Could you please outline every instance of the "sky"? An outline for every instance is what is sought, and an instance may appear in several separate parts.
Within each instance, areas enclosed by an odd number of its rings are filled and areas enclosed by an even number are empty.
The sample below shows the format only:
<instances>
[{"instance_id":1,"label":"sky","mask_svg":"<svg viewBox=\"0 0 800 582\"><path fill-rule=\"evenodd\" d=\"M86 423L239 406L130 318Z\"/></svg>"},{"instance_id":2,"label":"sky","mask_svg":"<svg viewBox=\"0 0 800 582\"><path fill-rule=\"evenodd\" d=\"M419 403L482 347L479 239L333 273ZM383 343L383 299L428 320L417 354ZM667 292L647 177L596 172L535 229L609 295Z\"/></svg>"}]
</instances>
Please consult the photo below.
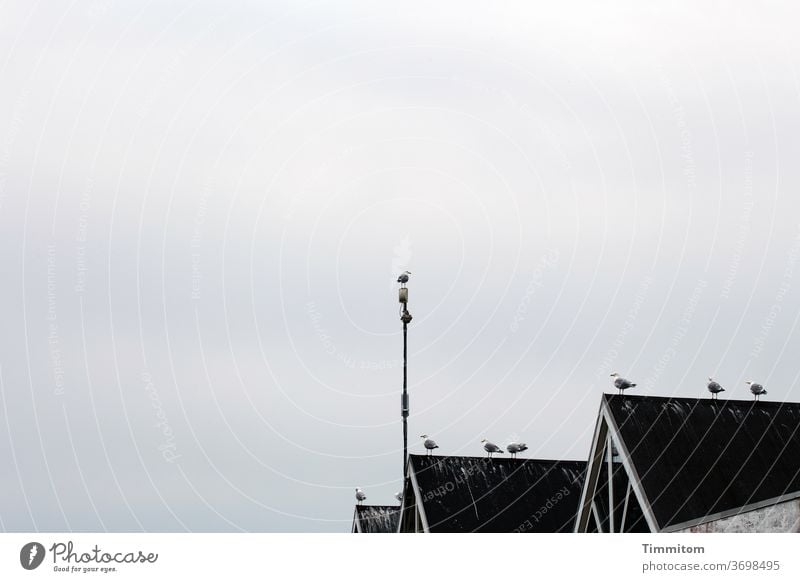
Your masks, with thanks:
<instances>
[{"instance_id":1,"label":"sky","mask_svg":"<svg viewBox=\"0 0 800 582\"><path fill-rule=\"evenodd\" d=\"M445 455L483 455L480 440L527 442L532 458L586 460L601 396L615 371L637 383L634 394L704 398L709 375L720 381L728 398L750 399L745 380L761 382L772 400L799 401L800 237L800 45L794 25L800 15L791 3L708 2L594 3L179 1L11 2L0 6L0 435L0 529L7 531L350 531L355 486L365 490L369 503L390 504L402 483L402 336L395 277L411 270L409 344L410 452L424 452L418 434L430 434Z\"/></svg>"}]
</instances>

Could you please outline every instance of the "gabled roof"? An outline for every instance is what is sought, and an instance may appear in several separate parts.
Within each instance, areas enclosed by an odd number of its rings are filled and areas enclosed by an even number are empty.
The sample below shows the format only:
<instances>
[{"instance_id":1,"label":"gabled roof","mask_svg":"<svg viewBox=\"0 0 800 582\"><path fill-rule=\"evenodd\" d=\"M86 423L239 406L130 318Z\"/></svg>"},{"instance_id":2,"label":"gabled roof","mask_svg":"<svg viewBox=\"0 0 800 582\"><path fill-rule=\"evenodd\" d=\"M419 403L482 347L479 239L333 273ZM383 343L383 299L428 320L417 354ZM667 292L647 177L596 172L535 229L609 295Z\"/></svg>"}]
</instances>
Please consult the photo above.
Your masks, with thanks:
<instances>
[{"instance_id":1,"label":"gabled roof","mask_svg":"<svg viewBox=\"0 0 800 582\"><path fill-rule=\"evenodd\" d=\"M410 455L408 463L410 482L417 506L422 508L421 513L426 532L567 532L572 530L578 505L586 463L582 461L566 461L473 457L453 457Z\"/></svg>"},{"instance_id":2,"label":"gabled roof","mask_svg":"<svg viewBox=\"0 0 800 582\"><path fill-rule=\"evenodd\" d=\"M646 499L647 509L660 531L676 530L800 496L800 403L611 395L605 394L602 401L601 419L605 411L611 435L625 458L622 462L633 469L635 481Z\"/></svg>"},{"instance_id":3,"label":"gabled roof","mask_svg":"<svg viewBox=\"0 0 800 582\"><path fill-rule=\"evenodd\" d=\"M399 514L399 506L356 505L354 515L352 533L395 533L397 529Z\"/></svg>"}]
</instances>

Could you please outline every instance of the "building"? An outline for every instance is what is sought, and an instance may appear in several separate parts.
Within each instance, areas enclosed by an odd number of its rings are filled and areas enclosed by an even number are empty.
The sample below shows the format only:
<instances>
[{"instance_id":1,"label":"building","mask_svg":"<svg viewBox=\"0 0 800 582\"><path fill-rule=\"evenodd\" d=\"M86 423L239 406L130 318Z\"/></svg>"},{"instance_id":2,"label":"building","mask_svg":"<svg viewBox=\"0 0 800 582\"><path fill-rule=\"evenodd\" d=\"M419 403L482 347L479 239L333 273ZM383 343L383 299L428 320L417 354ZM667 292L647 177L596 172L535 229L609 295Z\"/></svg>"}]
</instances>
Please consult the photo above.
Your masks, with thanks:
<instances>
[{"instance_id":1,"label":"building","mask_svg":"<svg viewBox=\"0 0 800 582\"><path fill-rule=\"evenodd\" d=\"M472 532L573 532L586 463L582 461L563 461L475 457L409 455L398 530L402 533Z\"/></svg>"},{"instance_id":2,"label":"building","mask_svg":"<svg viewBox=\"0 0 800 582\"><path fill-rule=\"evenodd\" d=\"M800 403L606 395L602 398L575 525L576 532L783 532L800 530Z\"/></svg>"},{"instance_id":3,"label":"building","mask_svg":"<svg viewBox=\"0 0 800 582\"><path fill-rule=\"evenodd\" d=\"M397 529L399 513L399 506L356 505L354 513L352 528L350 533L396 533Z\"/></svg>"}]
</instances>

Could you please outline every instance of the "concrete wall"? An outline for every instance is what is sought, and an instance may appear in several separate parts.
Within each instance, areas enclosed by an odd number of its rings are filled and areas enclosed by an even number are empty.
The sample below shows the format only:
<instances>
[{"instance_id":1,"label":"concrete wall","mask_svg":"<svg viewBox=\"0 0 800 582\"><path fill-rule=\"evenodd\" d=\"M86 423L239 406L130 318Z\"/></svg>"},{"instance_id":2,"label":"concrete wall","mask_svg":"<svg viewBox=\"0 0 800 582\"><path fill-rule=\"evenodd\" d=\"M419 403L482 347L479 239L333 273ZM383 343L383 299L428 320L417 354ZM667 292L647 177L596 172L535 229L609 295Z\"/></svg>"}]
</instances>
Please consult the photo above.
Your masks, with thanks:
<instances>
[{"instance_id":1,"label":"concrete wall","mask_svg":"<svg viewBox=\"0 0 800 582\"><path fill-rule=\"evenodd\" d=\"M800 532L800 498L721 519L684 529L680 533L725 533L748 532Z\"/></svg>"}]
</instances>

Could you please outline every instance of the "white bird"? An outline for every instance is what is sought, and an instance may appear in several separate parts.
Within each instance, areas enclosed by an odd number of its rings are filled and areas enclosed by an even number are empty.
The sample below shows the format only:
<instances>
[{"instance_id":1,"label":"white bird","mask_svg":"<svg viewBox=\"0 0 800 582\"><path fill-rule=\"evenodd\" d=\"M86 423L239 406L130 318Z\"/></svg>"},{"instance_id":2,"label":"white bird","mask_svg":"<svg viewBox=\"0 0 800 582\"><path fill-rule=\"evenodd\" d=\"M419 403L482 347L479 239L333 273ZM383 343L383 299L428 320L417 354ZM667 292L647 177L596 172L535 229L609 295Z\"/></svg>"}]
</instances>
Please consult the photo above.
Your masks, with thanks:
<instances>
[{"instance_id":1,"label":"white bird","mask_svg":"<svg viewBox=\"0 0 800 582\"><path fill-rule=\"evenodd\" d=\"M507 445L507 450L511 455L512 458L516 458L516 455L520 452L522 452L528 449L527 445L524 443L520 443L512 442Z\"/></svg>"},{"instance_id":2,"label":"white bird","mask_svg":"<svg viewBox=\"0 0 800 582\"><path fill-rule=\"evenodd\" d=\"M404 287L406 283L407 283L409 279L410 271L403 271L405 272L401 273L397 280L397 282L401 284L401 287Z\"/></svg>"},{"instance_id":3,"label":"white bird","mask_svg":"<svg viewBox=\"0 0 800 582\"><path fill-rule=\"evenodd\" d=\"M618 373L615 372L609 375L614 379L614 386L619 390L619 394L622 394L624 390L634 387L638 384L633 383L626 379L620 376Z\"/></svg>"},{"instance_id":4,"label":"white bird","mask_svg":"<svg viewBox=\"0 0 800 582\"><path fill-rule=\"evenodd\" d=\"M423 444L427 451L427 454L432 454L433 450L439 447L434 440L429 438L427 434L422 434L424 435L420 435L420 438L425 439Z\"/></svg>"},{"instance_id":5,"label":"white bird","mask_svg":"<svg viewBox=\"0 0 800 582\"><path fill-rule=\"evenodd\" d=\"M712 378L714 377L709 377L707 386L708 390L712 395L712 399L717 399L719 393L726 390L717 382Z\"/></svg>"},{"instance_id":6,"label":"white bird","mask_svg":"<svg viewBox=\"0 0 800 582\"><path fill-rule=\"evenodd\" d=\"M402 491L395 493L394 496L396 500L402 502L403 496Z\"/></svg>"},{"instance_id":7,"label":"white bird","mask_svg":"<svg viewBox=\"0 0 800 582\"><path fill-rule=\"evenodd\" d=\"M760 400L760 396L768 393L761 384L755 383L749 380L745 383L750 386L750 391L754 396L756 401Z\"/></svg>"},{"instance_id":8,"label":"white bird","mask_svg":"<svg viewBox=\"0 0 800 582\"><path fill-rule=\"evenodd\" d=\"M361 489L357 487L355 490L355 496L359 505L361 505L363 501L367 499L367 498L365 494Z\"/></svg>"},{"instance_id":9,"label":"white bird","mask_svg":"<svg viewBox=\"0 0 800 582\"><path fill-rule=\"evenodd\" d=\"M505 453L502 449L493 443L484 438L481 442L484 444L483 449L488 453L488 457L491 458L493 454L498 453Z\"/></svg>"}]
</instances>

